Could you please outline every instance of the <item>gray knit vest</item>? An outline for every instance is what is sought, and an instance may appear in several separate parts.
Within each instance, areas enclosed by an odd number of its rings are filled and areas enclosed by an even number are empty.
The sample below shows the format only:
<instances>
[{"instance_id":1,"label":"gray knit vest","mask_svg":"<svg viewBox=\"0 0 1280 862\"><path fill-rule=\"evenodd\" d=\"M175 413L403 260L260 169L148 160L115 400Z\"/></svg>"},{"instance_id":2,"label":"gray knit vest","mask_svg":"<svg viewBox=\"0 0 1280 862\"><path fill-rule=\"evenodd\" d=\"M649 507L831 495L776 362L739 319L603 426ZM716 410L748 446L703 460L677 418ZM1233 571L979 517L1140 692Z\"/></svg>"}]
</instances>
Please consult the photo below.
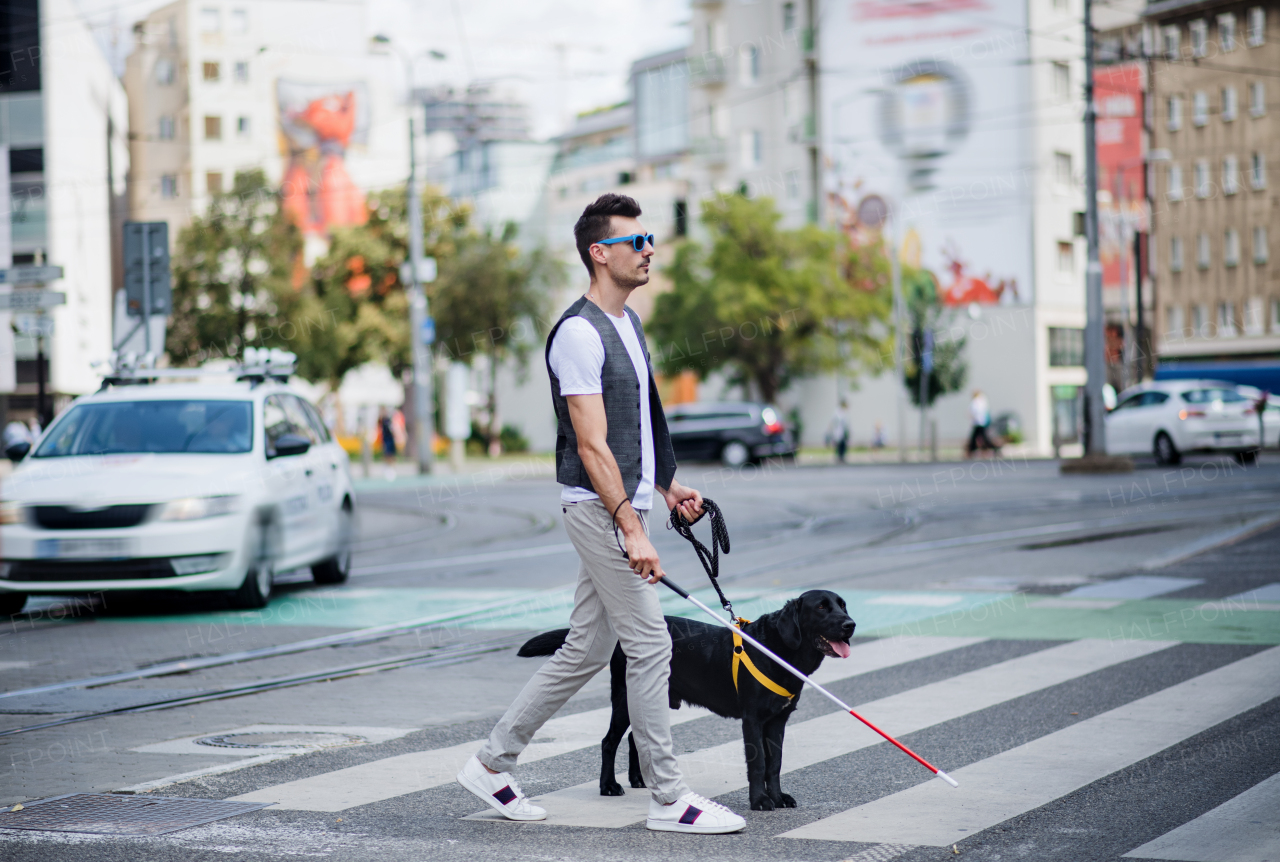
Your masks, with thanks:
<instances>
[{"instance_id":1,"label":"gray knit vest","mask_svg":"<svg viewBox=\"0 0 1280 862\"><path fill-rule=\"evenodd\" d=\"M607 444L618 465L628 499L633 498L642 478L642 461L639 380L626 348L606 313L584 296L569 307L548 335L545 353L553 403L557 419L556 470L558 483L595 491L578 451L578 442L570 418L567 400L561 393L559 380L550 366L550 350L557 331L566 319L577 316L584 318L598 331L604 347L605 358L602 370L602 392L607 422ZM635 329L648 368L650 412L654 443L655 465L655 485L659 488L668 488L677 467L640 320L633 310L625 308Z\"/></svg>"}]
</instances>

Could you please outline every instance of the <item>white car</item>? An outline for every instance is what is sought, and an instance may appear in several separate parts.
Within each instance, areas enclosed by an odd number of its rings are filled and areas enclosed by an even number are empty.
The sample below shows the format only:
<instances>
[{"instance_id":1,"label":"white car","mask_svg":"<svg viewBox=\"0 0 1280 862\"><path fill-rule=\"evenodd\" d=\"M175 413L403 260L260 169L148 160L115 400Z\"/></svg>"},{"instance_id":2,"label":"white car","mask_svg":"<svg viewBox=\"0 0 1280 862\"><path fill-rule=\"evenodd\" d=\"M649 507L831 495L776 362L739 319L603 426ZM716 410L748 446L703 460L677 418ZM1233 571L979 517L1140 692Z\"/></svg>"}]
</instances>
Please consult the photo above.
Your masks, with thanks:
<instances>
[{"instance_id":1,"label":"white car","mask_svg":"<svg viewBox=\"0 0 1280 862\"><path fill-rule=\"evenodd\" d=\"M1231 384L1212 380L1169 380L1142 384L1120 393L1117 407L1106 416L1106 447L1109 454L1153 454L1159 464L1178 464L1184 454L1194 452L1223 452L1232 454L1243 461L1251 458L1259 447L1259 426L1252 401Z\"/></svg>"},{"instance_id":2,"label":"white car","mask_svg":"<svg viewBox=\"0 0 1280 862\"><path fill-rule=\"evenodd\" d=\"M235 606L255 609L269 602L274 572L309 566L316 583L345 582L350 568L354 495L345 451L334 441L313 406L279 380L265 375L233 384L175 383L112 386L80 398L57 418L24 458L21 444L7 455L23 458L0 490L0 616L20 612L28 594L71 594L143 590L228 591Z\"/></svg>"}]
</instances>

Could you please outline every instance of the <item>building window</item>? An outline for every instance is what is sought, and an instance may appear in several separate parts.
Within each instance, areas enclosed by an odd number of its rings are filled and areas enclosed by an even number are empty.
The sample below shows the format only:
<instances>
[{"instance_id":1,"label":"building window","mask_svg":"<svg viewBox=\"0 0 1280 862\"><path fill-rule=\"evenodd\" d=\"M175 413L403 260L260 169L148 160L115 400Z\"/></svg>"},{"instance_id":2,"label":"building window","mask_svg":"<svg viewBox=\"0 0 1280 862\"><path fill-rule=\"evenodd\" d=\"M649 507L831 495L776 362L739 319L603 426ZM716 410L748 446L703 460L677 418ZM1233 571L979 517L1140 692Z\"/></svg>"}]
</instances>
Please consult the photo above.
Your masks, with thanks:
<instances>
[{"instance_id":1,"label":"building window","mask_svg":"<svg viewBox=\"0 0 1280 862\"><path fill-rule=\"evenodd\" d=\"M1208 234L1201 232L1197 238L1197 267L1201 270L1206 270L1210 267L1211 261L1211 254L1210 239Z\"/></svg>"},{"instance_id":2,"label":"building window","mask_svg":"<svg viewBox=\"0 0 1280 862\"><path fill-rule=\"evenodd\" d=\"M1207 22L1203 19L1197 19L1189 23L1189 28L1191 51L1192 56L1198 58L1204 57L1207 52Z\"/></svg>"},{"instance_id":3,"label":"building window","mask_svg":"<svg viewBox=\"0 0 1280 862\"><path fill-rule=\"evenodd\" d=\"M1251 297L1245 305L1244 324L1244 331L1246 335L1255 336L1262 335L1265 331L1266 326L1264 302L1261 297Z\"/></svg>"},{"instance_id":4,"label":"building window","mask_svg":"<svg viewBox=\"0 0 1280 862\"><path fill-rule=\"evenodd\" d=\"M166 58L162 58L156 61L155 70L155 79L157 84L163 86L168 86L174 84L175 74L175 67L173 62Z\"/></svg>"},{"instance_id":5,"label":"building window","mask_svg":"<svg viewBox=\"0 0 1280 862\"><path fill-rule=\"evenodd\" d=\"M170 174L160 176L160 194L162 198L171 199L178 197L178 179L176 175Z\"/></svg>"},{"instance_id":6,"label":"building window","mask_svg":"<svg viewBox=\"0 0 1280 862\"><path fill-rule=\"evenodd\" d=\"M1259 266L1268 262L1269 256L1267 230L1266 226L1256 226L1253 230L1253 262Z\"/></svg>"},{"instance_id":7,"label":"building window","mask_svg":"<svg viewBox=\"0 0 1280 862\"><path fill-rule=\"evenodd\" d=\"M786 171L785 178L785 182L786 194L788 198L794 200L799 198L800 194L800 172L796 170Z\"/></svg>"},{"instance_id":8,"label":"building window","mask_svg":"<svg viewBox=\"0 0 1280 862\"><path fill-rule=\"evenodd\" d=\"M1223 173L1222 182L1224 194L1229 195L1235 194L1239 190L1238 161L1236 156L1229 155L1224 158L1223 165Z\"/></svg>"},{"instance_id":9,"label":"building window","mask_svg":"<svg viewBox=\"0 0 1280 862\"><path fill-rule=\"evenodd\" d=\"M1166 59L1173 60L1179 59L1181 54L1180 45L1180 28L1176 25L1171 25L1163 28L1162 32L1164 47L1164 52Z\"/></svg>"},{"instance_id":10,"label":"building window","mask_svg":"<svg viewBox=\"0 0 1280 862\"><path fill-rule=\"evenodd\" d=\"M237 120L237 134L239 137L246 138L250 135L251 129L251 124L250 117L246 116L240 116Z\"/></svg>"},{"instance_id":11,"label":"building window","mask_svg":"<svg viewBox=\"0 0 1280 862\"><path fill-rule=\"evenodd\" d=\"M674 201L673 222L674 234L678 237L682 237L687 236L688 230L688 207L686 199L678 199Z\"/></svg>"},{"instance_id":12,"label":"building window","mask_svg":"<svg viewBox=\"0 0 1280 862\"><path fill-rule=\"evenodd\" d=\"M1235 121L1238 111L1238 105L1237 92L1235 87L1224 87L1222 91L1222 121L1227 122Z\"/></svg>"},{"instance_id":13,"label":"building window","mask_svg":"<svg viewBox=\"0 0 1280 862\"><path fill-rule=\"evenodd\" d=\"M739 76L742 86L754 86L758 81L760 73L760 49L754 45L748 44L742 47L739 54L740 72Z\"/></svg>"},{"instance_id":14,"label":"building window","mask_svg":"<svg viewBox=\"0 0 1280 862\"><path fill-rule=\"evenodd\" d=\"M1217 17L1220 50L1225 53L1236 49L1236 23L1235 14L1225 13Z\"/></svg>"},{"instance_id":15,"label":"building window","mask_svg":"<svg viewBox=\"0 0 1280 862\"><path fill-rule=\"evenodd\" d=\"M1192 306L1192 335L1202 337L1207 337L1208 317L1208 309L1206 305L1202 304L1196 304Z\"/></svg>"},{"instance_id":16,"label":"building window","mask_svg":"<svg viewBox=\"0 0 1280 862\"><path fill-rule=\"evenodd\" d=\"M234 79L236 83L241 84L247 83L249 79L249 65L247 61L237 61L234 66Z\"/></svg>"},{"instance_id":17,"label":"building window","mask_svg":"<svg viewBox=\"0 0 1280 862\"><path fill-rule=\"evenodd\" d=\"M1217 305L1217 334L1223 338L1235 338L1235 302L1220 302Z\"/></svg>"},{"instance_id":18,"label":"building window","mask_svg":"<svg viewBox=\"0 0 1280 862\"><path fill-rule=\"evenodd\" d=\"M1200 159L1195 162L1194 167L1194 184L1196 196L1202 199L1209 198L1211 191L1211 183L1209 165L1208 160Z\"/></svg>"},{"instance_id":19,"label":"building window","mask_svg":"<svg viewBox=\"0 0 1280 862\"><path fill-rule=\"evenodd\" d=\"M1178 201L1183 199L1184 193L1182 171L1181 166L1175 164L1169 166L1167 176L1167 195L1169 200L1174 201Z\"/></svg>"},{"instance_id":20,"label":"building window","mask_svg":"<svg viewBox=\"0 0 1280 862\"><path fill-rule=\"evenodd\" d=\"M1070 153L1054 152L1054 172L1055 182L1061 189L1066 190L1070 189L1073 183L1072 168L1072 158Z\"/></svg>"},{"instance_id":21,"label":"building window","mask_svg":"<svg viewBox=\"0 0 1280 862\"><path fill-rule=\"evenodd\" d=\"M1265 40L1266 12L1263 7L1252 7L1248 13L1248 29L1247 38L1249 47L1255 47L1263 45Z\"/></svg>"},{"instance_id":22,"label":"building window","mask_svg":"<svg viewBox=\"0 0 1280 862\"><path fill-rule=\"evenodd\" d=\"M758 167L762 162L762 133L758 130L743 130L740 134L740 163L745 168L751 168Z\"/></svg>"},{"instance_id":23,"label":"building window","mask_svg":"<svg viewBox=\"0 0 1280 862\"><path fill-rule=\"evenodd\" d=\"M230 13L230 28L233 33L244 34L248 32L249 28L249 21L247 9L239 8L241 9L233 9Z\"/></svg>"},{"instance_id":24,"label":"building window","mask_svg":"<svg viewBox=\"0 0 1280 862\"><path fill-rule=\"evenodd\" d=\"M783 31L788 33L794 31L796 27L796 4L793 2L785 2L782 9L783 15Z\"/></svg>"},{"instance_id":25,"label":"building window","mask_svg":"<svg viewBox=\"0 0 1280 862\"><path fill-rule=\"evenodd\" d=\"M725 106L721 103L714 103L711 107L710 111L711 131L713 137L721 139L728 139L730 131L730 120L729 113Z\"/></svg>"},{"instance_id":26,"label":"building window","mask_svg":"<svg viewBox=\"0 0 1280 862\"><path fill-rule=\"evenodd\" d=\"M1260 117L1264 116L1266 112L1265 95L1265 85L1261 82L1253 82L1249 84L1249 99L1251 116L1255 117Z\"/></svg>"},{"instance_id":27,"label":"building window","mask_svg":"<svg viewBox=\"0 0 1280 862\"><path fill-rule=\"evenodd\" d=\"M1203 91L1196 91L1193 95L1193 125L1200 127L1207 125L1209 112L1209 102L1207 93Z\"/></svg>"},{"instance_id":28,"label":"building window","mask_svg":"<svg viewBox=\"0 0 1280 862\"><path fill-rule=\"evenodd\" d=\"M1060 62L1052 62L1053 94L1058 101L1068 101L1071 97L1070 66L1066 63Z\"/></svg>"},{"instance_id":29,"label":"building window","mask_svg":"<svg viewBox=\"0 0 1280 862\"><path fill-rule=\"evenodd\" d=\"M1167 98L1167 111L1168 113L1167 126L1168 131L1177 131L1181 129L1182 125L1182 98L1175 96Z\"/></svg>"},{"instance_id":30,"label":"building window","mask_svg":"<svg viewBox=\"0 0 1280 862\"><path fill-rule=\"evenodd\" d=\"M1166 308L1166 338L1176 337L1181 338L1183 335L1184 321L1183 310L1181 306L1171 305Z\"/></svg>"},{"instance_id":31,"label":"building window","mask_svg":"<svg viewBox=\"0 0 1280 862\"><path fill-rule=\"evenodd\" d=\"M223 173L211 171L206 173L206 187L207 193L213 195L223 193Z\"/></svg>"},{"instance_id":32,"label":"building window","mask_svg":"<svg viewBox=\"0 0 1280 862\"><path fill-rule=\"evenodd\" d=\"M1074 271L1074 244L1071 242L1059 241L1057 244L1057 268L1059 273L1063 275L1071 275Z\"/></svg>"},{"instance_id":33,"label":"building window","mask_svg":"<svg viewBox=\"0 0 1280 862\"><path fill-rule=\"evenodd\" d=\"M1053 8L1059 11L1066 11L1068 7L1068 3L1067 0L1053 0Z\"/></svg>"},{"instance_id":34,"label":"building window","mask_svg":"<svg viewBox=\"0 0 1280 862\"><path fill-rule=\"evenodd\" d=\"M1171 238L1170 253L1170 271L1177 273L1182 272L1184 267L1184 250L1182 238L1177 237Z\"/></svg>"},{"instance_id":35,"label":"building window","mask_svg":"<svg viewBox=\"0 0 1280 862\"><path fill-rule=\"evenodd\" d=\"M1084 329L1078 328L1050 327L1048 331L1049 335L1049 366L1054 367L1079 367L1084 365Z\"/></svg>"},{"instance_id":36,"label":"building window","mask_svg":"<svg viewBox=\"0 0 1280 862\"><path fill-rule=\"evenodd\" d=\"M222 139L221 116L204 116L204 139L214 141Z\"/></svg>"},{"instance_id":37,"label":"building window","mask_svg":"<svg viewBox=\"0 0 1280 862\"><path fill-rule=\"evenodd\" d=\"M1266 177L1265 154L1260 151L1256 151L1251 155L1250 176L1250 181L1251 187L1255 190L1261 190L1266 188Z\"/></svg>"},{"instance_id":38,"label":"building window","mask_svg":"<svg viewBox=\"0 0 1280 862\"><path fill-rule=\"evenodd\" d=\"M206 82L216 82L220 80L220 63L216 62L205 62L202 64L203 74L203 80Z\"/></svg>"},{"instance_id":39,"label":"building window","mask_svg":"<svg viewBox=\"0 0 1280 862\"><path fill-rule=\"evenodd\" d=\"M217 33L221 31L221 14L219 9L211 7L201 8L199 19L201 32L208 34Z\"/></svg>"},{"instance_id":40,"label":"building window","mask_svg":"<svg viewBox=\"0 0 1280 862\"><path fill-rule=\"evenodd\" d=\"M163 140L173 140L175 136L175 122L173 117L168 115L161 115L158 120L158 139Z\"/></svg>"},{"instance_id":41,"label":"building window","mask_svg":"<svg viewBox=\"0 0 1280 862\"><path fill-rule=\"evenodd\" d=\"M1230 228L1225 231L1224 238L1224 265L1228 267L1235 267L1239 264L1240 250L1240 241L1238 232L1235 228Z\"/></svg>"},{"instance_id":42,"label":"building window","mask_svg":"<svg viewBox=\"0 0 1280 862\"><path fill-rule=\"evenodd\" d=\"M1273 299L1271 302L1271 321L1270 328L1273 333L1280 333L1280 299Z\"/></svg>"}]
</instances>

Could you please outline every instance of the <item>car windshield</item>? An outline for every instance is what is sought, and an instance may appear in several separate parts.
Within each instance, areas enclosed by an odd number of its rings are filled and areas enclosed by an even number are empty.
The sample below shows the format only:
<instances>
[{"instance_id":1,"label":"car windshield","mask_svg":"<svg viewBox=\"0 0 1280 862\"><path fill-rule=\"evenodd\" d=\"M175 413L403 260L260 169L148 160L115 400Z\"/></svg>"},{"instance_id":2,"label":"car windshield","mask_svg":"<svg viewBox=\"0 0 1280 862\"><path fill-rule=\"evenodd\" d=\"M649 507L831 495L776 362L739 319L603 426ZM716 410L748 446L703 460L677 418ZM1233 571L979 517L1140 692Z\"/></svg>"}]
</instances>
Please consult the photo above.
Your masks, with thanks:
<instances>
[{"instance_id":1,"label":"car windshield","mask_svg":"<svg viewBox=\"0 0 1280 862\"><path fill-rule=\"evenodd\" d=\"M252 449L252 403L247 401L154 400L89 403L77 405L51 429L34 454L35 458L136 453L247 453Z\"/></svg>"}]
</instances>

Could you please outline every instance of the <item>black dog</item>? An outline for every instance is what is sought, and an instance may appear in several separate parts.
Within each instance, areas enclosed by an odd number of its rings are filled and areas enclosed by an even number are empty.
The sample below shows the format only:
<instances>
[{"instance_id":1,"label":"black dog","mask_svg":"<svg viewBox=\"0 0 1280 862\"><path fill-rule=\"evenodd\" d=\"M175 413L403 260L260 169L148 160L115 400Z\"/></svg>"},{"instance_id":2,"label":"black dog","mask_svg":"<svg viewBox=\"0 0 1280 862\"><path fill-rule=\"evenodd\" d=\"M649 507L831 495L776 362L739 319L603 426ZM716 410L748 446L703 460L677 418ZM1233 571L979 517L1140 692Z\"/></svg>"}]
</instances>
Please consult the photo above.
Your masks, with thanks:
<instances>
[{"instance_id":1,"label":"black dog","mask_svg":"<svg viewBox=\"0 0 1280 862\"><path fill-rule=\"evenodd\" d=\"M772 690L752 674L744 661L738 669L736 687L732 670L734 654L733 632L719 625L669 615L665 619L673 642L668 704L675 709L683 703L704 707L718 715L742 720L751 809L762 810L796 806L795 799L780 789L781 756L786 722L797 707L802 681L744 642L747 657L764 677L793 696L787 697ZM807 676L817 670L824 657L847 657L855 626L841 597L827 590L812 590L743 627L745 631ZM626 687L625 658L619 645L610 662L612 716L608 733L602 742L601 795L618 796L624 792L613 776L616 751L630 724ZM517 654L525 657L551 655L565 643L569 629L543 633L526 642ZM629 779L633 788L645 787L633 738L629 747Z\"/></svg>"}]
</instances>

